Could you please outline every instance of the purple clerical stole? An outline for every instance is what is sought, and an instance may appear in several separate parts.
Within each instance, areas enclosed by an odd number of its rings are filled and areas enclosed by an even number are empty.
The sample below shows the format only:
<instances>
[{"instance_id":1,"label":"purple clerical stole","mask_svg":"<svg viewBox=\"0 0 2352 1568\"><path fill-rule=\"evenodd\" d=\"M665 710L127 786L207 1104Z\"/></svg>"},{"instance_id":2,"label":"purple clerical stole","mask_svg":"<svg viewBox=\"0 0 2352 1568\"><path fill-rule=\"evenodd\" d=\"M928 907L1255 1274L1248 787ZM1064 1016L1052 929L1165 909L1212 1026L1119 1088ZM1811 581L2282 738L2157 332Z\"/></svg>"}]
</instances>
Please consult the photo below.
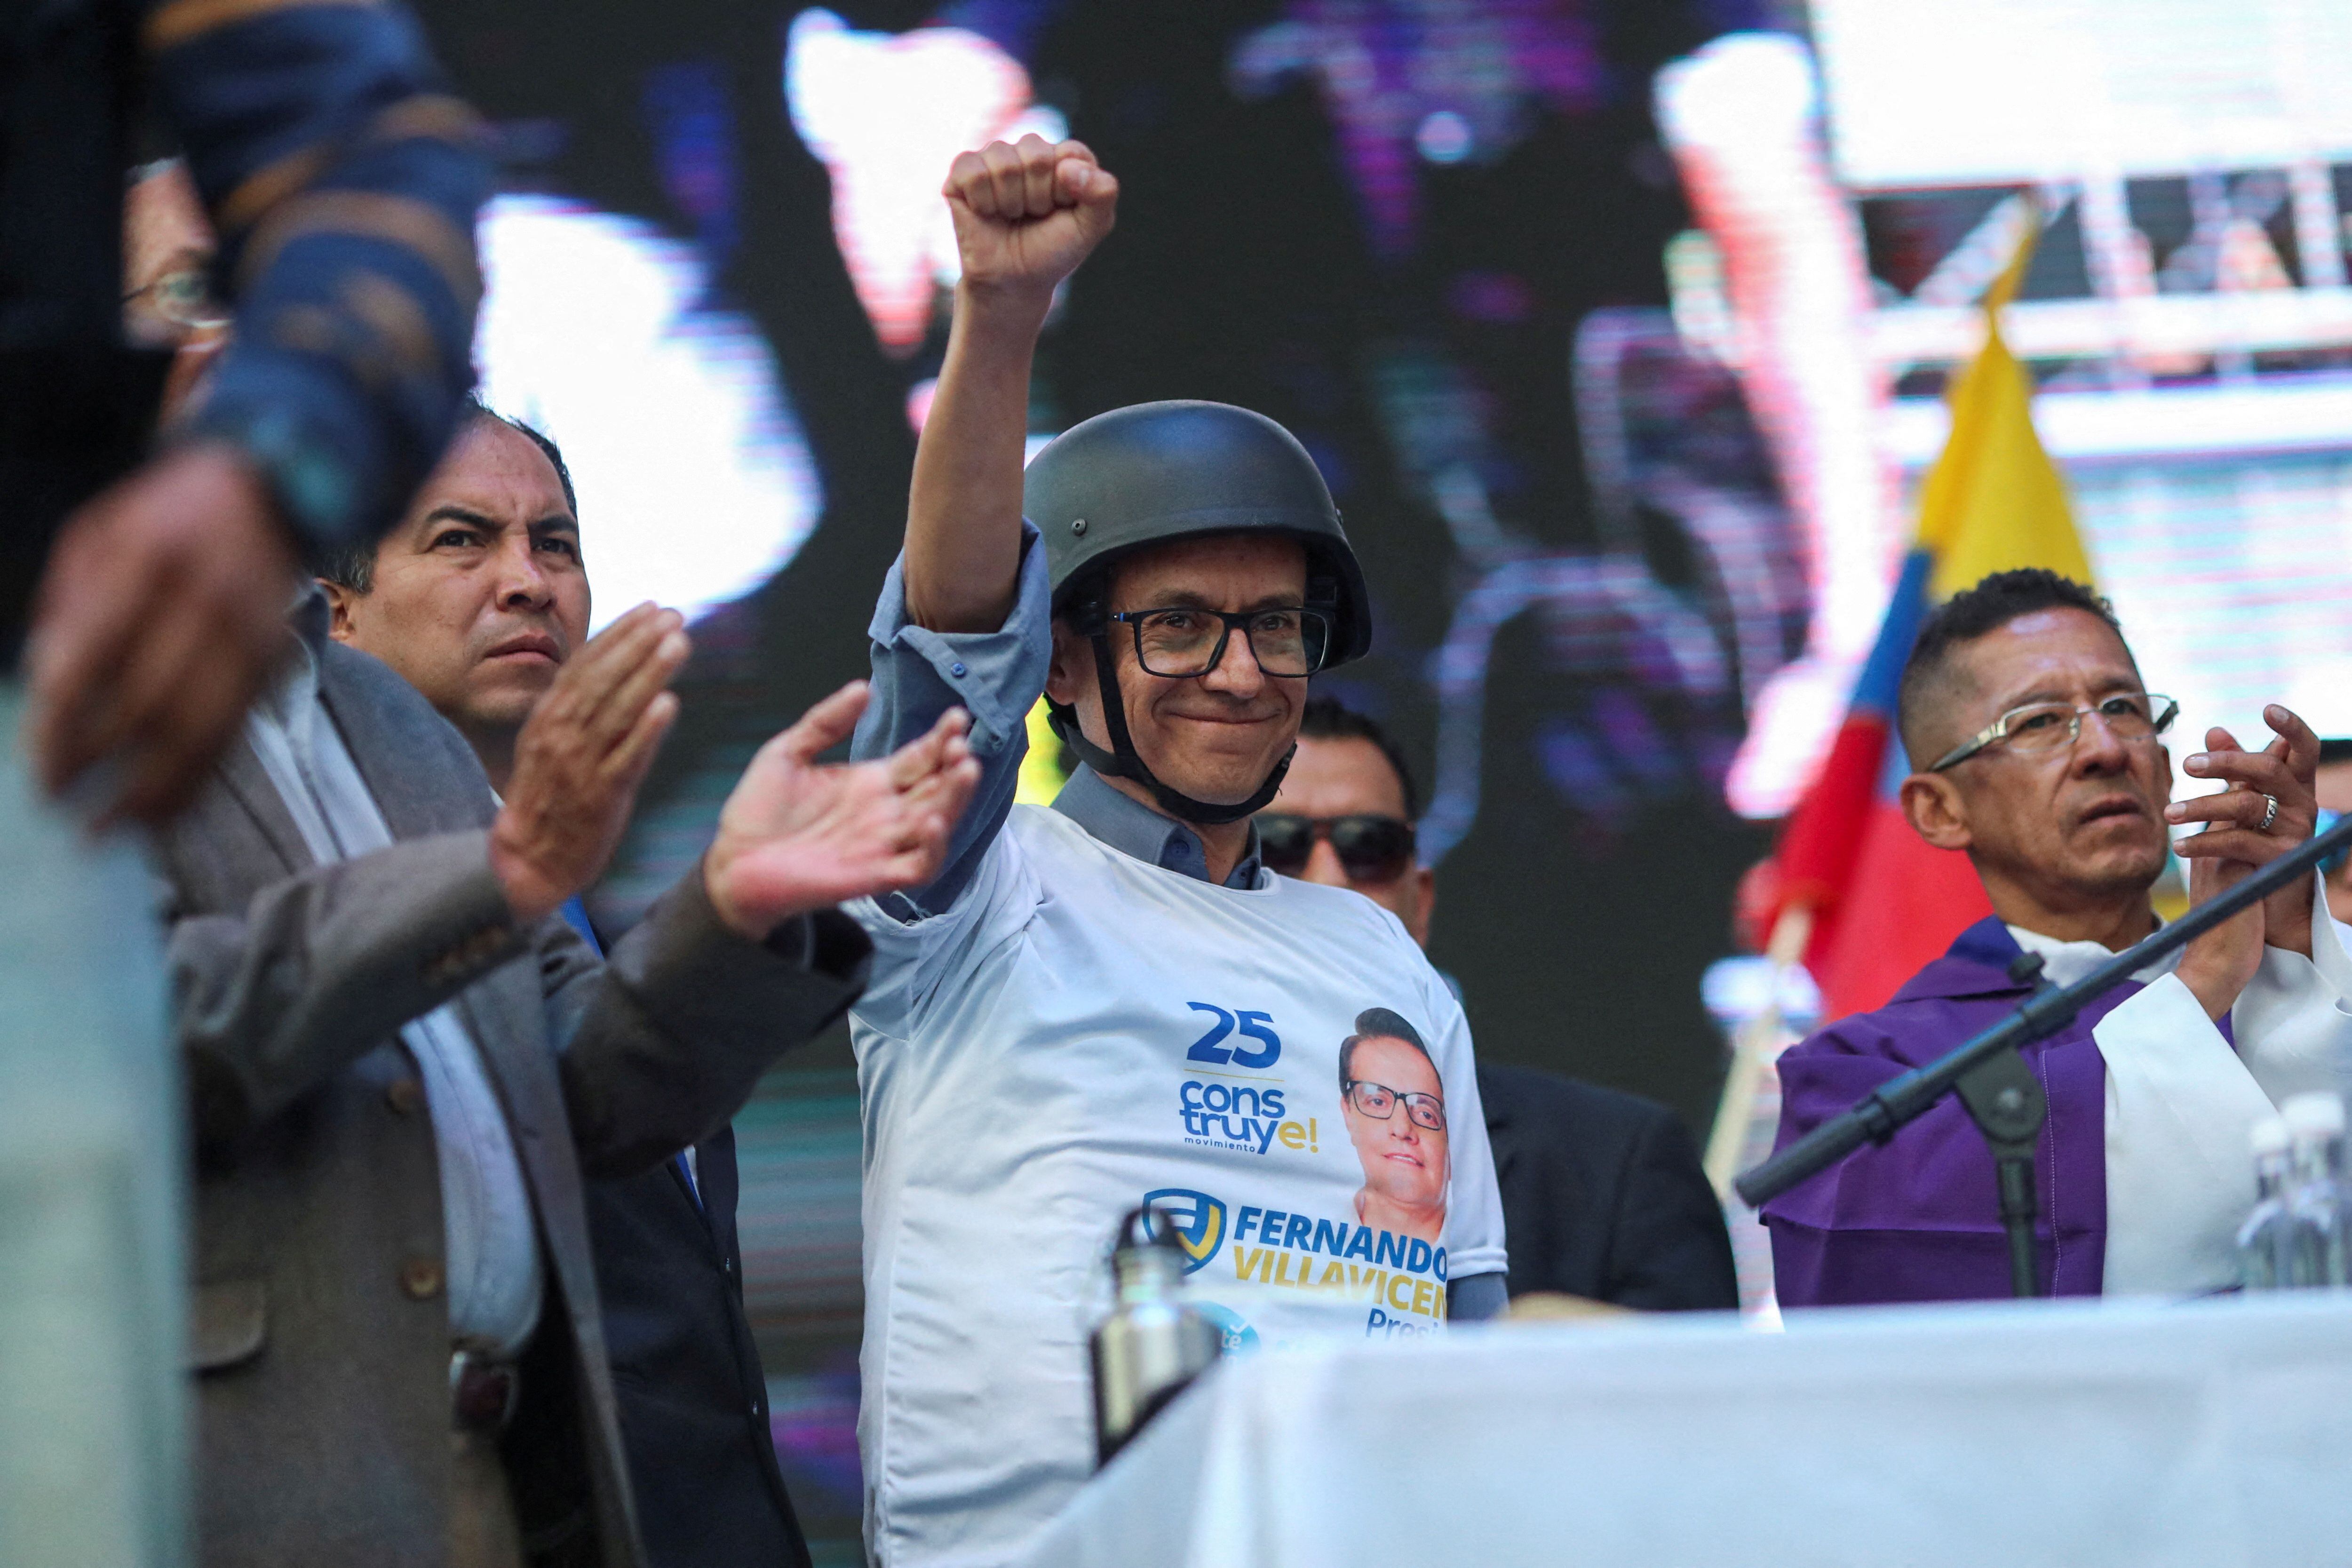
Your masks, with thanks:
<instances>
[{"instance_id":1,"label":"purple clerical stole","mask_svg":"<svg viewBox=\"0 0 2352 1568\"><path fill-rule=\"evenodd\" d=\"M1994 1165L1981 1136L1955 1096L1948 1096L1883 1146L1867 1146L1767 1205L1779 1300L1787 1306L2006 1298L2011 1293L2007 1247L1998 1212ZM2000 921L1990 917L1970 927L1880 1009L1838 1021L1789 1049L1779 1060L1782 1103L1776 1148L1784 1146L1881 1084L1936 1058L2004 1018L2028 994L2006 971L2021 951ZM2065 1030L2021 1050L2049 1100L2036 1167L2041 1281L2047 1295L2096 1295L2101 1289L2105 1237L2104 1061L2091 1034L2097 1022L2142 987L2128 981L2086 1008Z\"/></svg>"}]
</instances>

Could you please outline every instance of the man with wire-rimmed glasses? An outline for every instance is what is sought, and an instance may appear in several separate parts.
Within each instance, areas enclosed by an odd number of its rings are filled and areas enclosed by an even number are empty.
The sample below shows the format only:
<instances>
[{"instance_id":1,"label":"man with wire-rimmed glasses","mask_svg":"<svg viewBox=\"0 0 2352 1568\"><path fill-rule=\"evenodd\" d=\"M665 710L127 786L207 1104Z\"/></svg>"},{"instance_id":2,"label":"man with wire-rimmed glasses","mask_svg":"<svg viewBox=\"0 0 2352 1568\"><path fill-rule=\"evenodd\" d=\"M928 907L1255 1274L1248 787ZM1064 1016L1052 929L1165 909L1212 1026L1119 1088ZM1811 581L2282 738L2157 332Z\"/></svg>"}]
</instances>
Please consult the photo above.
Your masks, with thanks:
<instances>
[{"instance_id":1,"label":"man with wire-rimmed glasses","mask_svg":"<svg viewBox=\"0 0 2352 1568\"><path fill-rule=\"evenodd\" d=\"M2156 929L2148 895L2173 848L2188 864L2192 905L2214 896L2314 832L2318 740L2298 716L2273 704L2263 714L2276 739L2256 751L2215 727L2183 769L2221 790L2175 803L2166 735L2179 710L2170 698L2148 692L2109 605L2084 585L2040 569L1996 574L1948 602L1926 620L1902 677L1898 721L1914 772L1900 785L1906 816L1927 844L1969 856L1995 909L1878 1010L1836 1022L1780 1057L1783 1145L1887 1079L1938 1056L2000 1019L2027 994L2018 959L2037 954L2048 982L2069 984ZM2352 1064L2352 964L2314 879L2308 878L2096 1001L2065 1030L2023 1051L2050 1099L2038 1167L2042 1284L2050 1294L2197 1293L2234 1283L2233 1232L2251 1201L2249 1131L2279 1100L2311 1089L2342 1089ZM1766 1206L1782 1305L2006 1296L2007 1267L1990 1156L1957 1100L1948 1100L1882 1148L1869 1148ZM2203 826L2169 846L2168 827Z\"/></svg>"}]
</instances>

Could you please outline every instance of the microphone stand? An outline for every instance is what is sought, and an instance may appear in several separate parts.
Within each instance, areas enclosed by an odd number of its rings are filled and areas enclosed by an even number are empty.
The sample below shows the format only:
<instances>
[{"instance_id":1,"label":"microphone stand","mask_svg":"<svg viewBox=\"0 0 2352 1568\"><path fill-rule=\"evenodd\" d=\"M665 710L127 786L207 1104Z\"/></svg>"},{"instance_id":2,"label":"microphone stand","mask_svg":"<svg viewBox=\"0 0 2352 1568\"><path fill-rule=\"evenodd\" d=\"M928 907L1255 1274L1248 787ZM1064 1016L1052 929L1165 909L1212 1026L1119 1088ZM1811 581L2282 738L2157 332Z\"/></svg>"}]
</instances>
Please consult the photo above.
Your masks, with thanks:
<instances>
[{"instance_id":1,"label":"microphone stand","mask_svg":"<svg viewBox=\"0 0 2352 1568\"><path fill-rule=\"evenodd\" d=\"M2047 1108L2043 1090L2018 1049L2065 1028L2084 1006L2139 972L2292 882L2352 844L2352 816L2347 817L2123 952L2119 952L2072 985L2059 987L2043 981L2010 1016L1927 1065L1896 1077L1735 1180L1735 1191L1754 1209L1837 1163L1868 1142L1883 1145L1949 1093L1956 1093L1985 1137L1995 1159L2000 1210L2009 1245L2013 1294L2021 1298L2040 1294L2033 1237L2036 1205L2032 1167ZM2021 983L2032 983L2042 967L2040 957L2022 954L2009 971ZM2326 928L2315 926L2314 941L2336 940Z\"/></svg>"}]
</instances>

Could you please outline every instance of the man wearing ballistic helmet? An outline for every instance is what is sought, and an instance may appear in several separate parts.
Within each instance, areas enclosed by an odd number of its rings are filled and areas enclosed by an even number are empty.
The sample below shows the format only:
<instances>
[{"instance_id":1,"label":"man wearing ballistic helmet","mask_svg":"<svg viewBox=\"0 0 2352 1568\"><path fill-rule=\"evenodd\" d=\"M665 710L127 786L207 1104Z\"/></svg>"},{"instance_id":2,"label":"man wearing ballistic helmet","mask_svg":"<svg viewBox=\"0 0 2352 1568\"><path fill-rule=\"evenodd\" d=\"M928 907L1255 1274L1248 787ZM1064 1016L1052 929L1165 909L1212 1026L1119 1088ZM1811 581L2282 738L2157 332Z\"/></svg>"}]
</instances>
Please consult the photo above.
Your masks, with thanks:
<instances>
[{"instance_id":1,"label":"man wearing ballistic helmet","mask_svg":"<svg viewBox=\"0 0 2352 1568\"><path fill-rule=\"evenodd\" d=\"M874 696L854 753L877 755L954 705L969 708L982 780L934 883L850 907L877 942L872 984L853 1016L866 1124L865 1395L860 1416L869 1551L883 1564L999 1562L1065 1501L1092 1468L1086 1354L1105 1247L1123 1212L1148 1199L1174 1219L1191 1263L1193 1292L1237 1347L1337 1332L1393 1338L1499 1309L1506 1265L1500 1209L1462 1011L1395 918L1354 892L1276 878L1261 867L1250 816L1275 796L1296 742L1309 675L1365 652L1371 633L1362 578L1321 478L1297 441L1263 416L1213 403L1161 403L1110 411L1066 432L1022 474L1031 354L1054 290L1111 227L1118 185L1082 145L1031 138L959 157L945 184L963 264L950 347L917 458L907 540L872 623ZM1340 1047L1371 1016L1421 1041L1439 1092L1416 1100L1444 1185L1419 1206L1443 1222L1406 1231L1357 1201L1368 1180L1342 1105ZM1041 691L1081 765L1051 810L1012 805L1027 713Z\"/></svg>"}]
</instances>

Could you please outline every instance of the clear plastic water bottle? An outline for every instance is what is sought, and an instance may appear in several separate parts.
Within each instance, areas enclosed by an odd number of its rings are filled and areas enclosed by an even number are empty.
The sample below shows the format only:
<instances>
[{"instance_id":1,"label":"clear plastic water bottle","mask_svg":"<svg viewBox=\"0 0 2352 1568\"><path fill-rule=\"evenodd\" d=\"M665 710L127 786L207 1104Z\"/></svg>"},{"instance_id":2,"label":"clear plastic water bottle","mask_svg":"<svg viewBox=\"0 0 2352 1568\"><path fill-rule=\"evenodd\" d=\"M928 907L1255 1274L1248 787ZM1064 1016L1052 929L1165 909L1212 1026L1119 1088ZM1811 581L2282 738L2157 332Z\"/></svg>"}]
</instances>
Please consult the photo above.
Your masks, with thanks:
<instances>
[{"instance_id":1,"label":"clear plastic water bottle","mask_svg":"<svg viewBox=\"0 0 2352 1568\"><path fill-rule=\"evenodd\" d=\"M1124 1219L1110 1261L1118 1293L1117 1305L1093 1333L1091 1346L1098 1463L1107 1463L1153 1415L1223 1354L1223 1332L1202 1311L1182 1301L1182 1284L1186 1260L1168 1215L1138 1208Z\"/></svg>"},{"instance_id":2,"label":"clear plastic water bottle","mask_svg":"<svg viewBox=\"0 0 2352 1568\"><path fill-rule=\"evenodd\" d=\"M2288 1279L2293 1226L2286 1198L2291 1174L2291 1137L2284 1118L2273 1115L2255 1123L2251 1135L2257 1190L2256 1203L2237 1233L2236 1247L2241 1285L2247 1291L2284 1289Z\"/></svg>"},{"instance_id":3,"label":"clear plastic water bottle","mask_svg":"<svg viewBox=\"0 0 2352 1568\"><path fill-rule=\"evenodd\" d=\"M2292 1171L2286 1203L2292 1225L2288 1282L2298 1289L2352 1285L2352 1194L2346 1188L2343 1153L2347 1115L2339 1095L2322 1091L2294 1096L2279 1108L2292 1138Z\"/></svg>"}]
</instances>

